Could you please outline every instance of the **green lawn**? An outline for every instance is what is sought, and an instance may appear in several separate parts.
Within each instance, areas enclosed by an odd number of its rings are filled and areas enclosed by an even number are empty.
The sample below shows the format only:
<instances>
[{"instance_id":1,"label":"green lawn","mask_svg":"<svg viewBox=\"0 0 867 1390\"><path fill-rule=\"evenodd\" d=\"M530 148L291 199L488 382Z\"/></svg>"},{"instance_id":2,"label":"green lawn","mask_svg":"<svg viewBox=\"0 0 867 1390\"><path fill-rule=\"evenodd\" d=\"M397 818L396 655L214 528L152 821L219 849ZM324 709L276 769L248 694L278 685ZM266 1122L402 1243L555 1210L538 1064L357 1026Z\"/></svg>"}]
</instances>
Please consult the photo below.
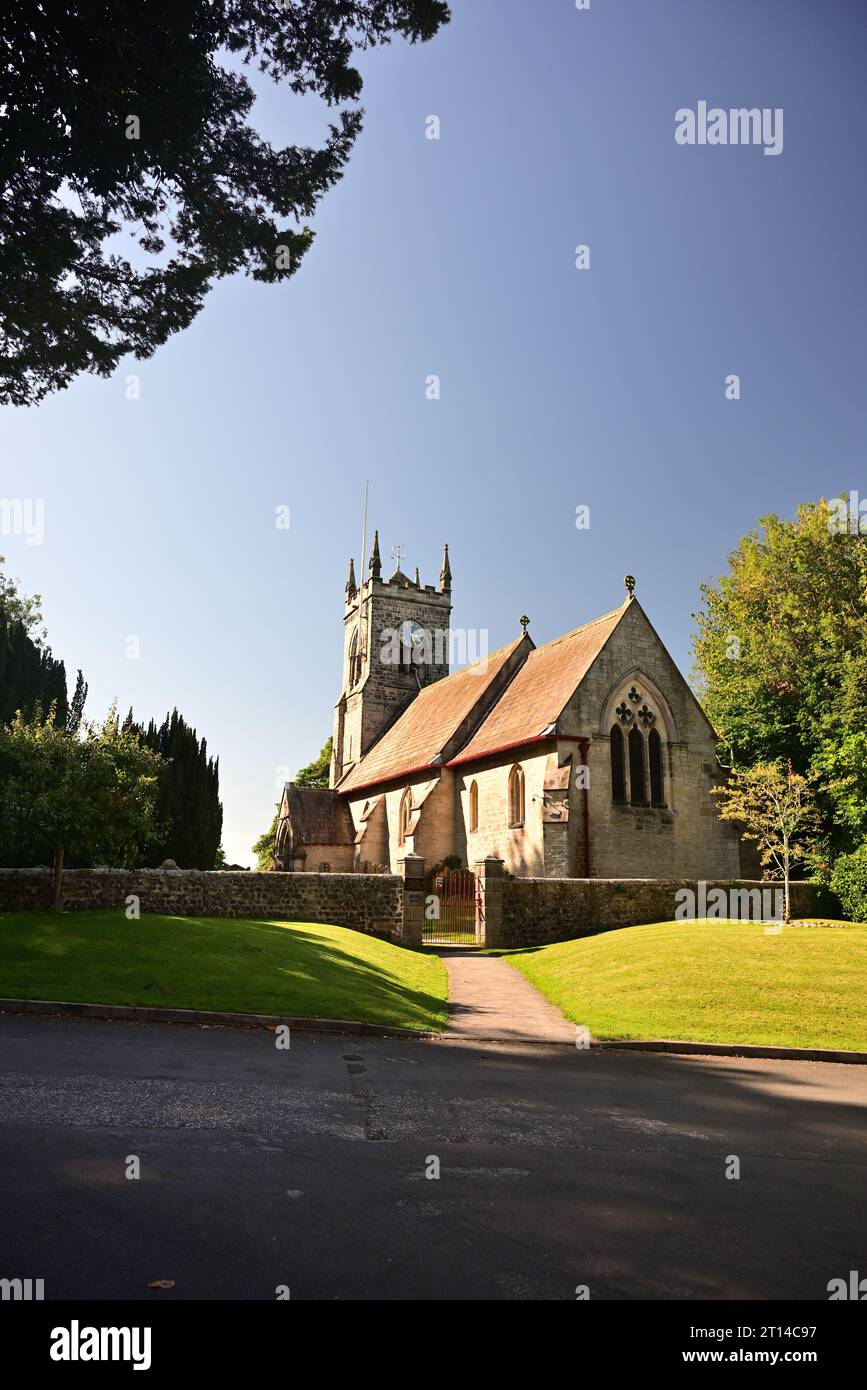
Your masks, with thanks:
<instances>
[{"instance_id":1,"label":"green lawn","mask_svg":"<svg viewBox=\"0 0 867 1390\"><path fill-rule=\"evenodd\" d=\"M426 1030L442 1030L446 1014L446 973L440 959L337 926L263 920L146 916L130 922L122 911L53 913L0 913L0 996L23 998L280 1014L292 1017L345 1019Z\"/></svg>"},{"instance_id":2,"label":"green lawn","mask_svg":"<svg viewBox=\"0 0 867 1390\"><path fill-rule=\"evenodd\" d=\"M667 922L615 930L596 936L527 951L508 952L507 958L572 1021L585 1026L599 1039L665 1039L867 1050L867 925L837 922L819 926L785 926L778 935L766 935L762 925L742 922Z\"/></svg>"}]
</instances>

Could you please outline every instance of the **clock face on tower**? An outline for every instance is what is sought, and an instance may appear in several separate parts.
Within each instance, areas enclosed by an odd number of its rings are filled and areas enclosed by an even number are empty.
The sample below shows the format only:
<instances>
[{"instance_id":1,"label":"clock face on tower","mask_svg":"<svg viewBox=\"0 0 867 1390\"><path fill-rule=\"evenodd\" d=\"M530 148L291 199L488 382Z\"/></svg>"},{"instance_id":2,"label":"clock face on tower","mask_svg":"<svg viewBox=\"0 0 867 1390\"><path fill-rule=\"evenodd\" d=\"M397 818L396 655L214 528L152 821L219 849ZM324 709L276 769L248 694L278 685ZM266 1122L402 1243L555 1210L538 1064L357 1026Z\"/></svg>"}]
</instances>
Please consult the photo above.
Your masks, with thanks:
<instances>
[{"instance_id":1,"label":"clock face on tower","mask_svg":"<svg viewBox=\"0 0 867 1390\"><path fill-rule=\"evenodd\" d=\"M401 625L399 633L405 661L411 654L412 662L419 664L425 660L429 644L429 636L426 630L414 621L408 620Z\"/></svg>"}]
</instances>

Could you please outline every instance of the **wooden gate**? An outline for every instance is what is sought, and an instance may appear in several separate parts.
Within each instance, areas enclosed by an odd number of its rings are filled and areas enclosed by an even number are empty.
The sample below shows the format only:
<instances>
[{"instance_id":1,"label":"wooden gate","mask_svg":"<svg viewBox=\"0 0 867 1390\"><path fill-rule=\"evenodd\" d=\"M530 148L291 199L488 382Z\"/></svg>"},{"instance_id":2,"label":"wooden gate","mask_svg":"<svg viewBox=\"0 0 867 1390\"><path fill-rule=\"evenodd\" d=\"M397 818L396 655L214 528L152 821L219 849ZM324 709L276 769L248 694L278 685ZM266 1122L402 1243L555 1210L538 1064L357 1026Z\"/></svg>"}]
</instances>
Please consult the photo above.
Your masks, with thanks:
<instances>
[{"instance_id":1,"label":"wooden gate","mask_svg":"<svg viewBox=\"0 0 867 1390\"><path fill-rule=\"evenodd\" d=\"M476 943L476 919L479 890L475 874L471 869L446 870L432 875L423 926L422 937L424 944L471 945Z\"/></svg>"}]
</instances>

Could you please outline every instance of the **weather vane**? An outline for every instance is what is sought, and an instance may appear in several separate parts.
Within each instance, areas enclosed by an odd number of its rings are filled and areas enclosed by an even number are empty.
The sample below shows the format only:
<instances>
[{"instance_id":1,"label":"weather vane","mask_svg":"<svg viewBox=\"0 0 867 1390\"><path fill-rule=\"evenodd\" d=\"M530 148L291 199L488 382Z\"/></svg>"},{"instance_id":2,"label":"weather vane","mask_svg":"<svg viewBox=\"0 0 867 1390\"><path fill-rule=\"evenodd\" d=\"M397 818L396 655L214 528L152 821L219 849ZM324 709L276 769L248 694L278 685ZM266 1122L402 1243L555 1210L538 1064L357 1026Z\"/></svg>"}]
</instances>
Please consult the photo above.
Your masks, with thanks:
<instances>
[{"instance_id":1,"label":"weather vane","mask_svg":"<svg viewBox=\"0 0 867 1390\"><path fill-rule=\"evenodd\" d=\"M391 545L390 552L395 562L396 567L399 571L405 548L401 545Z\"/></svg>"}]
</instances>

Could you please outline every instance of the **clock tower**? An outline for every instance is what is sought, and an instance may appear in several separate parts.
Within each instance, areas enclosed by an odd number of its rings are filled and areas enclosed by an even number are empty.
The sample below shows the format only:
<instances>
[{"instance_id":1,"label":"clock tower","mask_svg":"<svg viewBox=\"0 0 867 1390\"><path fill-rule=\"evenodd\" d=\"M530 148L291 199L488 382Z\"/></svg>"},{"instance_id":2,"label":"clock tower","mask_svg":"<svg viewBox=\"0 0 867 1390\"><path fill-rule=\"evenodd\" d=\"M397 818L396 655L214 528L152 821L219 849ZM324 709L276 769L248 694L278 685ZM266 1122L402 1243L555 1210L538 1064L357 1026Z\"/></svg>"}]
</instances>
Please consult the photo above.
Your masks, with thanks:
<instances>
[{"instance_id":1,"label":"clock tower","mask_svg":"<svg viewBox=\"0 0 867 1390\"><path fill-rule=\"evenodd\" d=\"M395 548L397 564L393 575L383 581L378 532L375 531L367 578L358 586L352 559L345 588L344 621L344 649L342 691L335 710L330 786L336 786L410 702L418 690L449 674L451 595L451 572L447 544L444 548L439 587L421 584L417 568L412 581L400 569L400 548Z\"/></svg>"}]
</instances>

